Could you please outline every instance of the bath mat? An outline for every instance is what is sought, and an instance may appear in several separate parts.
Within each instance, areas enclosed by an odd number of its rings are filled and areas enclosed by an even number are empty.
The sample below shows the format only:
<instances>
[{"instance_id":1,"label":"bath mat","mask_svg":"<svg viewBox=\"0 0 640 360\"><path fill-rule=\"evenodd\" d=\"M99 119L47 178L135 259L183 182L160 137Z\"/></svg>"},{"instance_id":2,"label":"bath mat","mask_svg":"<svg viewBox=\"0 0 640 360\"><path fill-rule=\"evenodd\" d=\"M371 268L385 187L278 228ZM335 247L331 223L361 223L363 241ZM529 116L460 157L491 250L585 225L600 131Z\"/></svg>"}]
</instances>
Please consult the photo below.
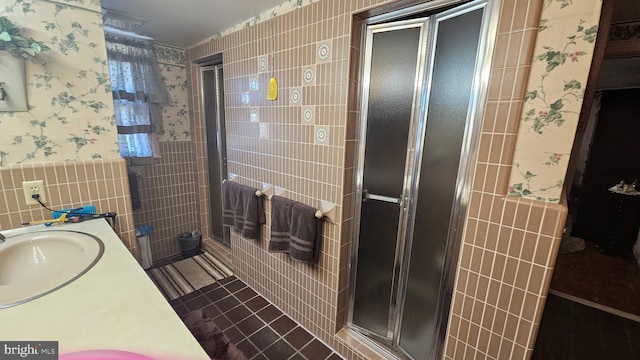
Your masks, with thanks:
<instances>
[{"instance_id":1,"label":"bath mat","mask_svg":"<svg viewBox=\"0 0 640 360\"><path fill-rule=\"evenodd\" d=\"M247 360L247 358L222 332L211 319L205 316L201 310L196 310L181 316L183 321L189 330L210 357L217 360Z\"/></svg>"},{"instance_id":2,"label":"bath mat","mask_svg":"<svg viewBox=\"0 0 640 360\"><path fill-rule=\"evenodd\" d=\"M209 253L205 252L196 256L157 268L153 268L148 272L152 280L165 296L168 300L173 300L234 274L226 265Z\"/></svg>"},{"instance_id":3,"label":"bath mat","mask_svg":"<svg viewBox=\"0 0 640 360\"><path fill-rule=\"evenodd\" d=\"M585 250L585 242L582 238L574 237L569 235L565 235L561 240L561 243L559 249L559 254L567 254L571 253L578 252Z\"/></svg>"}]
</instances>

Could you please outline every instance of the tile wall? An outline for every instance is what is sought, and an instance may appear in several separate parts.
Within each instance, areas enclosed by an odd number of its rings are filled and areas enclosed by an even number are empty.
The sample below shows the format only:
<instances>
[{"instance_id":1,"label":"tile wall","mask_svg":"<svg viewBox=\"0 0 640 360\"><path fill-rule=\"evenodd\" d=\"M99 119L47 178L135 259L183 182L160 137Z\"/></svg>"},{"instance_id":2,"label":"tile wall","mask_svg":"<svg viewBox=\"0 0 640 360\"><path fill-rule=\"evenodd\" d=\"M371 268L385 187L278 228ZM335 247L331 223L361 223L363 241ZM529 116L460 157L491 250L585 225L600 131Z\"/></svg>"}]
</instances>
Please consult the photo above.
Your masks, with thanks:
<instances>
[{"instance_id":1,"label":"tile wall","mask_svg":"<svg viewBox=\"0 0 640 360\"><path fill-rule=\"evenodd\" d=\"M154 230L150 237L152 256L155 261L181 253L177 237L180 233L199 229L199 218L197 212L196 180L194 144L191 140L191 124L187 91L186 63L183 49L154 43L154 52L160 68L162 78L170 97L170 101L163 105L163 114L164 132L158 135L158 155L153 164L139 167L136 171L141 175L137 176L141 208L134 211L135 226L148 225L154 226Z\"/></svg>"},{"instance_id":2,"label":"tile wall","mask_svg":"<svg viewBox=\"0 0 640 360\"><path fill-rule=\"evenodd\" d=\"M461 248L445 353L447 359L485 358L492 359L521 359L530 357L540 321L567 212L565 204L551 204L507 196L509 175L512 167L515 144L523 103L543 1L538 0L526 1L502 1L486 108L484 116L470 203Z\"/></svg>"},{"instance_id":3,"label":"tile wall","mask_svg":"<svg viewBox=\"0 0 640 360\"><path fill-rule=\"evenodd\" d=\"M0 168L0 201L5 205L0 208L0 229L8 229L20 227L23 222L51 219L50 212L37 205L25 205L22 187L22 181L36 180L44 180L47 199L46 205L53 209L61 209L74 208L86 205L95 205L97 213L112 211L117 212L117 232L124 243L134 256L138 257L138 252L130 197L128 180L125 161L121 158L112 160L90 160L67 162L31 163L19 165L11 165Z\"/></svg>"},{"instance_id":4,"label":"tile wall","mask_svg":"<svg viewBox=\"0 0 640 360\"><path fill-rule=\"evenodd\" d=\"M163 259L181 253L177 239L178 234L198 229L198 221L196 187L196 172L194 156L193 143L188 141L159 142L159 156L153 165L143 166L141 176L137 176L141 203L141 208L134 211L135 226L151 225L155 228L150 237L153 260Z\"/></svg>"},{"instance_id":5,"label":"tile wall","mask_svg":"<svg viewBox=\"0 0 640 360\"><path fill-rule=\"evenodd\" d=\"M200 214L203 232L208 233L207 173L204 122L200 110L198 63L217 54L223 54L225 70L225 92L229 171L236 174L240 183L257 187L263 182L286 188L288 197L316 207L321 199L338 204L338 223L324 225L320 260L312 266L293 262L285 255L267 253L269 222L265 226L260 240L252 242L233 235L233 262L239 277L348 359L370 359L371 353L342 341L335 335L342 326L346 303L354 154L358 113L357 78L359 31L353 24L353 15L382 6L407 5L411 2L363 0L355 1L323 0L258 24L188 49L194 131ZM471 199L461 251L446 345L446 359L488 358L525 359L533 346L566 212L566 206L506 197L516 135L543 0L501 1L500 20L479 149ZM279 85L278 101L265 101L272 60ZM270 36L272 27L275 31L275 55L270 57Z\"/></svg>"},{"instance_id":6,"label":"tile wall","mask_svg":"<svg viewBox=\"0 0 640 360\"><path fill-rule=\"evenodd\" d=\"M191 61L205 59L222 51L224 60L228 172L238 174L238 182L257 187L263 182L285 188L289 198L317 207L322 200L338 204L338 220L342 215L343 177L349 185L353 174L344 172L345 157L345 150L349 55L349 43L351 3L340 1L312 4L188 50L186 55ZM232 237L233 262L238 276L326 342L335 347L339 345L333 336L343 323L337 321L339 287L345 288L345 284L340 284L339 269L346 267L346 249L341 232L344 227L342 223L324 225L321 254L318 263L311 265L293 262L284 254L267 253L269 219L259 242L247 241L236 236ZM203 119L197 90L200 83L196 64L190 68L195 123L193 128L198 166L200 192L206 193L206 160ZM279 86L278 101L269 102L265 97L272 60ZM208 228L208 202L203 197L200 206L203 233ZM272 25L275 33L275 55L271 58L269 37ZM267 200L267 213L271 207Z\"/></svg>"}]
</instances>

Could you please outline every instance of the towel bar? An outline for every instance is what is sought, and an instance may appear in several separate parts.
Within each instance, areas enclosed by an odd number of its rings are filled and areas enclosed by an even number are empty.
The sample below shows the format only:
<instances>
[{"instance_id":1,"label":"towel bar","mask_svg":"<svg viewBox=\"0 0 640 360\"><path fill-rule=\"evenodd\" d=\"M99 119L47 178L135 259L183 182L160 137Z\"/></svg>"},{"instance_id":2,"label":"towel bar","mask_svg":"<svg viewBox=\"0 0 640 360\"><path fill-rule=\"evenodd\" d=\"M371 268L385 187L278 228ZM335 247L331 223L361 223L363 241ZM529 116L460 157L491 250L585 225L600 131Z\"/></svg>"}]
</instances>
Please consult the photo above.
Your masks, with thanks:
<instances>
[{"instance_id":1,"label":"towel bar","mask_svg":"<svg viewBox=\"0 0 640 360\"><path fill-rule=\"evenodd\" d=\"M272 185L268 183L262 182L261 185L261 189L262 195L267 196L265 197L269 198L272 196L273 192L273 187Z\"/></svg>"},{"instance_id":2,"label":"towel bar","mask_svg":"<svg viewBox=\"0 0 640 360\"><path fill-rule=\"evenodd\" d=\"M270 199L275 195L283 197L287 196L286 195L286 191L284 188L265 183L262 183L262 194L266 196L269 200Z\"/></svg>"},{"instance_id":3,"label":"towel bar","mask_svg":"<svg viewBox=\"0 0 640 360\"><path fill-rule=\"evenodd\" d=\"M320 201L320 207L315 213L316 218L321 219L325 218L329 223L335 223L336 204L325 201ZM256 190L255 194L257 197L266 196L269 200L274 195L285 197L287 192L286 189L263 182L261 185L261 190ZM237 174L229 173L228 180L224 178L223 182L228 181L235 181L236 175Z\"/></svg>"},{"instance_id":4,"label":"towel bar","mask_svg":"<svg viewBox=\"0 0 640 360\"><path fill-rule=\"evenodd\" d=\"M320 219L325 218L331 223L335 223L336 209L336 204L325 201L321 201L320 204L320 209L317 210L315 214L316 218Z\"/></svg>"},{"instance_id":5,"label":"towel bar","mask_svg":"<svg viewBox=\"0 0 640 360\"><path fill-rule=\"evenodd\" d=\"M223 183L227 181L235 182L236 174L229 173L228 179L223 179L222 182ZM255 196L260 197L264 195L267 195L266 190L264 192L260 190L256 190L255 195Z\"/></svg>"}]
</instances>

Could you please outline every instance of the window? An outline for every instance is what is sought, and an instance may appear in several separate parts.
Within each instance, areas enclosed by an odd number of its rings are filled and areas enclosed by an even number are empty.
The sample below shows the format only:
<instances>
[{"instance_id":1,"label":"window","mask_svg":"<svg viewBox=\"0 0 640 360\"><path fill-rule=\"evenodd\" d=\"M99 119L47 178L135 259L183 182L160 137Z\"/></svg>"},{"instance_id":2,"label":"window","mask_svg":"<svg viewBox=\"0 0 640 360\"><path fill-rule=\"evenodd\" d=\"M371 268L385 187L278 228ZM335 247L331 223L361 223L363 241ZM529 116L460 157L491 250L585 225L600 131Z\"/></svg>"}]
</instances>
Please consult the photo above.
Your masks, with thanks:
<instances>
[{"instance_id":1,"label":"window","mask_svg":"<svg viewBox=\"0 0 640 360\"><path fill-rule=\"evenodd\" d=\"M160 74L151 42L144 40L106 33L106 41L112 92L114 100L114 109L118 133L119 148L122 156L129 159L131 163L138 164L151 163L156 152L156 133L163 132L162 121L162 104L168 103L168 95Z\"/></svg>"}]
</instances>

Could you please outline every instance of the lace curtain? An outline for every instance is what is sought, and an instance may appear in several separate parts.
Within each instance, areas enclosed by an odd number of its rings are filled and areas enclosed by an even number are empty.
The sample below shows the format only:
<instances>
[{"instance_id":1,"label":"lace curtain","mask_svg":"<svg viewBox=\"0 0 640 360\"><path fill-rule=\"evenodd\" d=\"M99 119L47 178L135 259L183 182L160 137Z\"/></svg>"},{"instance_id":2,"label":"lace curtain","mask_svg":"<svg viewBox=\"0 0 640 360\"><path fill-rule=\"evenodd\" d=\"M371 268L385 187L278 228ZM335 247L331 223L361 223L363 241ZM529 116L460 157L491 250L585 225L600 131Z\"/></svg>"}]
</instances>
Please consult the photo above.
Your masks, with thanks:
<instances>
[{"instance_id":1,"label":"lace curtain","mask_svg":"<svg viewBox=\"0 0 640 360\"><path fill-rule=\"evenodd\" d=\"M105 35L115 114L118 131L118 137L121 156L144 163L143 158L152 160L154 152L155 133L163 133L162 110L162 105L168 102L169 98L168 93L164 85L151 42L147 40L135 39L123 36L106 33Z\"/></svg>"}]
</instances>

